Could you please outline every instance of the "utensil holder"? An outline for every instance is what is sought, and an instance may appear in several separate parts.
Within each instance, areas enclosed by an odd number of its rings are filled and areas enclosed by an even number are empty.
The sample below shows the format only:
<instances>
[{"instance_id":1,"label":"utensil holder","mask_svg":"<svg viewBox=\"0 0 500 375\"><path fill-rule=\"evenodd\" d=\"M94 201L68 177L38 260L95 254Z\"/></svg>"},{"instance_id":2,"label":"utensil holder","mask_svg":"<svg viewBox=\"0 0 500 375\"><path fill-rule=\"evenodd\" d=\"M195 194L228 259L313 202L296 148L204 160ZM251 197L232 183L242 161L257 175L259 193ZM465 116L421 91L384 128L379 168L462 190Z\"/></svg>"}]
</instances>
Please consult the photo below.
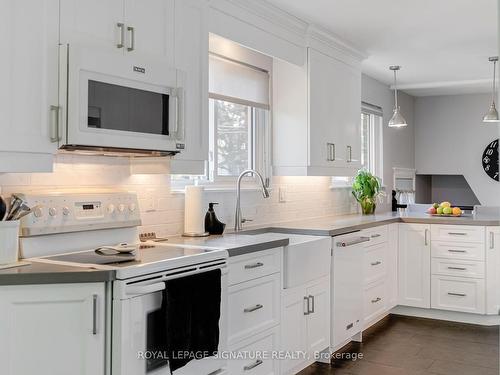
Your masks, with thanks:
<instances>
[{"instance_id":1,"label":"utensil holder","mask_svg":"<svg viewBox=\"0 0 500 375\"><path fill-rule=\"evenodd\" d=\"M0 265L14 263L18 261L19 249L19 220L15 221L0 221Z\"/></svg>"}]
</instances>

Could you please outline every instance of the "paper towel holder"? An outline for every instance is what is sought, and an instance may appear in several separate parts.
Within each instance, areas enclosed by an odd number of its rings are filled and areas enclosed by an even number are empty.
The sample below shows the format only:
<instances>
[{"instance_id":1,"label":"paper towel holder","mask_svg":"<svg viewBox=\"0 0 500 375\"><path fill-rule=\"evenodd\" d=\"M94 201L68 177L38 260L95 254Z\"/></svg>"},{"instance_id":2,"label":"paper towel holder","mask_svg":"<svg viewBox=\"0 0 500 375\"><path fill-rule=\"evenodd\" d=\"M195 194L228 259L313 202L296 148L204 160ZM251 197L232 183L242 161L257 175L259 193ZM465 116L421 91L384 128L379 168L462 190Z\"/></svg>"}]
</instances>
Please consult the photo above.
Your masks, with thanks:
<instances>
[{"instance_id":1,"label":"paper towel holder","mask_svg":"<svg viewBox=\"0 0 500 375\"><path fill-rule=\"evenodd\" d=\"M200 233L191 232L187 232L182 234L183 237L205 237L209 236L209 234L208 232Z\"/></svg>"}]
</instances>

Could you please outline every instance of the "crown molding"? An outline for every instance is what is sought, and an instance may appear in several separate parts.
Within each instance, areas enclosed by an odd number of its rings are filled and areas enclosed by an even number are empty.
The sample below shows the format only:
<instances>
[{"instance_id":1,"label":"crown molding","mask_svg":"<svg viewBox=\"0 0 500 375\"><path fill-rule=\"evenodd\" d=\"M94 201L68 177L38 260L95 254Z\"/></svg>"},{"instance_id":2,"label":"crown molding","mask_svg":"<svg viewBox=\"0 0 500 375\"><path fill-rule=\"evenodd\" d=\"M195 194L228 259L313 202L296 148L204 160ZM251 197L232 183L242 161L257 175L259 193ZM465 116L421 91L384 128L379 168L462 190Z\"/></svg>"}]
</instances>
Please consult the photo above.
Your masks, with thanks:
<instances>
[{"instance_id":1,"label":"crown molding","mask_svg":"<svg viewBox=\"0 0 500 375\"><path fill-rule=\"evenodd\" d=\"M307 35L310 43L315 41L325 45L330 48L336 51L347 55L356 60L361 61L368 57L367 53L344 41L334 34L328 30L322 27L316 25L310 24L307 31Z\"/></svg>"}]
</instances>

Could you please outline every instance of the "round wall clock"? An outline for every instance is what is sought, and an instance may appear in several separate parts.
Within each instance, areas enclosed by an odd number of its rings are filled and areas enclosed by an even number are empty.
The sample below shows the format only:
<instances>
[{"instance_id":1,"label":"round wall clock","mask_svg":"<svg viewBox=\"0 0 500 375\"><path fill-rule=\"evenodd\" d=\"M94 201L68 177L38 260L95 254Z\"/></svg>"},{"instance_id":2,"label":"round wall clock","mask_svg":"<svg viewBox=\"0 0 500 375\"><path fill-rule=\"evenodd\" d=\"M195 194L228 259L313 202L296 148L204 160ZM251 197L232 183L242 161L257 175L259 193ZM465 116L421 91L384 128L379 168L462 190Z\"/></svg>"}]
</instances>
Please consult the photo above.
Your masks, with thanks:
<instances>
[{"instance_id":1,"label":"round wall clock","mask_svg":"<svg viewBox=\"0 0 500 375\"><path fill-rule=\"evenodd\" d=\"M491 178L496 181L499 181L499 139L496 139L489 144L485 149L483 153L482 160L482 165L484 170L488 175Z\"/></svg>"}]
</instances>

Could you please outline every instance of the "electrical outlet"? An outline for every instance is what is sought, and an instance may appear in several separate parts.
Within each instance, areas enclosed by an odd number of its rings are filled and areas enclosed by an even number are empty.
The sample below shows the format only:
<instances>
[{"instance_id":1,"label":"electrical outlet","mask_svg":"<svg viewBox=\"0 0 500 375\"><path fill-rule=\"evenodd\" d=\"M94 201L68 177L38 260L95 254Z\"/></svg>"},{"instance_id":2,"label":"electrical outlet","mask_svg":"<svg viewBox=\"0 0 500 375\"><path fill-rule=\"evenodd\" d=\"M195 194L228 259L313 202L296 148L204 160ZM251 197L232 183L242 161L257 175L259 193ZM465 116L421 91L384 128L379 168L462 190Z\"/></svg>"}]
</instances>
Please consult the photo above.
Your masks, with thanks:
<instances>
[{"instance_id":1,"label":"electrical outlet","mask_svg":"<svg viewBox=\"0 0 500 375\"><path fill-rule=\"evenodd\" d=\"M285 203L287 200L287 190L285 186L280 186L279 189L279 202L281 203Z\"/></svg>"}]
</instances>

